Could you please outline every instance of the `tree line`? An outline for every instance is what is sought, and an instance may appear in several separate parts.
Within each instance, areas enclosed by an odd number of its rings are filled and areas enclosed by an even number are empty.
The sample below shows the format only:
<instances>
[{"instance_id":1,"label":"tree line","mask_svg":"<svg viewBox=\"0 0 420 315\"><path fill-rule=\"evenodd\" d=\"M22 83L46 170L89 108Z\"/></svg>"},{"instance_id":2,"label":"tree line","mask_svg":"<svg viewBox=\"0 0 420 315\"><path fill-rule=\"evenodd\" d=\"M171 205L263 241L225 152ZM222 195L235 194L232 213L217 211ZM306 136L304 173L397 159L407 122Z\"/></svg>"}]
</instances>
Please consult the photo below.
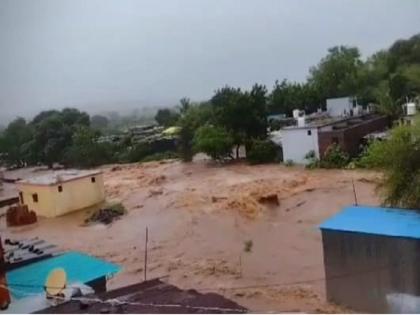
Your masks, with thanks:
<instances>
[{"instance_id":1,"label":"tree line","mask_svg":"<svg viewBox=\"0 0 420 315\"><path fill-rule=\"evenodd\" d=\"M100 131L90 127L91 120L88 114L73 108L66 108L61 111L55 110L44 111L35 116L32 120L28 122L22 118L18 118L11 122L7 127L0 135L0 147L1 159L6 165L14 167L22 167L30 165L45 165L52 167L56 162L66 166L86 166L97 165L102 162L106 162L110 153L105 146L97 142L100 135Z\"/></svg>"},{"instance_id":2,"label":"tree line","mask_svg":"<svg viewBox=\"0 0 420 315\"><path fill-rule=\"evenodd\" d=\"M285 79L281 81L276 81L270 92L266 94L266 107L267 114L285 114L290 116L294 108L304 110L308 113L314 112L319 108L325 108L327 98L350 96L356 96L359 104L364 105L371 103L379 105L378 110L394 118L401 114L401 106L407 99L411 99L420 95L420 33L408 39L397 40L389 49L382 50L363 60L358 47L338 46L329 49L327 55L316 65L310 68L306 82L291 82ZM160 113L163 123L176 121L179 115L170 109L163 109Z\"/></svg>"},{"instance_id":3,"label":"tree line","mask_svg":"<svg viewBox=\"0 0 420 315\"><path fill-rule=\"evenodd\" d=\"M196 152L204 152L216 160L232 159L239 157L239 148L244 147L248 159L255 163L273 160L277 157L276 148L267 140L268 114L282 114L291 115L293 109L298 108L310 113L325 106L326 98L351 95L357 97L360 104L376 103L379 111L393 118L398 118L401 113L401 104L420 95L420 34L405 40L398 40L388 49L379 51L363 61L357 47L338 46L329 49L327 55L316 65L310 68L307 80L303 82L277 81L270 91L263 85L255 84L248 90L227 86L217 89L209 100L202 102L193 102L184 97L176 107L160 109L154 118L162 126L178 126L180 130L176 154L188 162ZM145 145L133 145L127 138L117 144L102 143L98 140L101 135L112 133L116 127L105 117L96 115L92 117L76 109L68 108L60 111L56 110L44 111L40 113L29 122L20 117L13 121L0 133L0 157L6 164L18 167L41 164L51 166L56 162L67 166L88 167L111 162L137 161L152 153Z\"/></svg>"},{"instance_id":4,"label":"tree line","mask_svg":"<svg viewBox=\"0 0 420 315\"><path fill-rule=\"evenodd\" d=\"M256 84L248 91L226 86L216 91L209 101L193 104L185 97L177 108L168 108L159 110L156 116L156 121L165 126L177 125L181 127L180 151L183 158L188 161L196 151L205 152L215 159L233 158L230 148L235 146L237 158L238 148L243 145L253 158L257 153L252 151L254 144L258 144L259 151L264 151L273 159L276 155L267 138L267 114L292 114L293 109L300 109L310 113L325 107L327 98L355 96L360 105L375 104L379 112L396 120L402 113L402 104L409 99L413 100L420 95L420 33L406 40L398 40L389 49L380 51L362 61L359 50L355 47L339 46L329 49L327 55L316 65L310 68L306 82L300 83L286 81L276 81L270 93L265 86ZM271 158L260 156L263 161Z\"/></svg>"}]
</instances>

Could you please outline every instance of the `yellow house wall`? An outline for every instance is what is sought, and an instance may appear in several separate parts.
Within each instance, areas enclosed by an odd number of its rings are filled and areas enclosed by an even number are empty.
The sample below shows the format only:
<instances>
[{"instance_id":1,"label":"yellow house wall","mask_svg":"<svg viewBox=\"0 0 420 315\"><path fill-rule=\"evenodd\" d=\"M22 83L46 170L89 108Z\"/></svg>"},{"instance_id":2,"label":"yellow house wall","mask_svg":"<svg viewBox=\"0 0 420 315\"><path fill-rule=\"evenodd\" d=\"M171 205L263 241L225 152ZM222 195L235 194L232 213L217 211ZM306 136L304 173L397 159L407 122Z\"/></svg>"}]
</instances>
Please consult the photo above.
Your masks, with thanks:
<instances>
[{"instance_id":1,"label":"yellow house wall","mask_svg":"<svg viewBox=\"0 0 420 315\"><path fill-rule=\"evenodd\" d=\"M49 186L37 185L19 184L18 188L23 194L25 204L27 204L30 210L34 210L39 216L52 217L59 216L74 211L89 207L102 202L105 198L103 179L103 174L97 174L92 176L96 178L95 183L91 183L91 176L73 180L61 183L62 188L62 192L58 191L58 184ZM38 203L34 203L32 197L34 193L38 193Z\"/></svg>"},{"instance_id":2,"label":"yellow house wall","mask_svg":"<svg viewBox=\"0 0 420 315\"><path fill-rule=\"evenodd\" d=\"M55 188L54 197L55 195L56 215L58 216L77 210L83 209L99 203L103 201L105 197L103 179L103 174L98 174L93 176L96 180L94 184L91 181L91 176L62 183L63 191L58 193L58 184Z\"/></svg>"},{"instance_id":3,"label":"yellow house wall","mask_svg":"<svg viewBox=\"0 0 420 315\"><path fill-rule=\"evenodd\" d=\"M18 184L18 188L20 192L21 192L23 196L23 200L24 204L28 205L28 209L35 211L38 216L51 217L55 217L55 204L52 191L54 187L52 186L28 185ZM38 194L38 203L34 203L32 195L34 194Z\"/></svg>"}]
</instances>

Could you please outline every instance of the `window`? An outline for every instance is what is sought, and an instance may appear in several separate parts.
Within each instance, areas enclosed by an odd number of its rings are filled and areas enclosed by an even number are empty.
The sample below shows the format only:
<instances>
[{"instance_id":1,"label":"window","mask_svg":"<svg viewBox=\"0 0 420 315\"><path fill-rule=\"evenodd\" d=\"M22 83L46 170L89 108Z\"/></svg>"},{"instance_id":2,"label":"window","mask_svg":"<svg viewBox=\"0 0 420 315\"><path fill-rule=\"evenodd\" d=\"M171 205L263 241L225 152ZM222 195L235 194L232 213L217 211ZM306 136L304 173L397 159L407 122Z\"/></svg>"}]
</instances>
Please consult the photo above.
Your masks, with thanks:
<instances>
[{"instance_id":1,"label":"window","mask_svg":"<svg viewBox=\"0 0 420 315\"><path fill-rule=\"evenodd\" d=\"M312 133L311 130L308 130L307 133L308 136L311 136Z\"/></svg>"},{"instance_id":2,"label":"window","mask_svg":"<svg viewBox=\"0 0 420 315\"><path fill-rule=\"evenodd\" d=\"M91 177L91 182L94 183L96 182L96 178L95 177Z\"/></svg>"},{"instance_id":3,"label":"window","mask_svg":"<svg viewBox=\"0 0 420 315\"><path fill-rule=\"evenodd\" d=\"M63 190L63 188L60 184L58 187L58 192L62 192Z\"/></svg>"},{"instance_id":4,"label":"window","mask_svg":"<svg viewBox=\"0 0 420 315\"><path fill-rule=\"evenodd\" d=\"M38 194L36 193L34 194L32 194L32 196L33 202L37 203L38 201Z\"/></svg>"}]
</instances>

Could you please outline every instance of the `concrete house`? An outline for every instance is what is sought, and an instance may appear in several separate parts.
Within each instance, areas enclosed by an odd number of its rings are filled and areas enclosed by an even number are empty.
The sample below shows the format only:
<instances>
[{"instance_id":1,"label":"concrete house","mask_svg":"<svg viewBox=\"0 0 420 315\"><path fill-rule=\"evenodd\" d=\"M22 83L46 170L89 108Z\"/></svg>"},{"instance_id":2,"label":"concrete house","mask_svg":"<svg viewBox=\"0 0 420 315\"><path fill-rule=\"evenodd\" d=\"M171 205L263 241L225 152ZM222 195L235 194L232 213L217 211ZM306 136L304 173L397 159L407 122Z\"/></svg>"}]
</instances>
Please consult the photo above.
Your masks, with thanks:
<instances>
[{"instance_id":1,"label":"concrete house","mask_svg":"<svg viewBox=\"0 0 420 315\"><path fill-rule=\"evenodd\" d=\"M329 146L333 144L339 145L342 150L353 156L358 153L362 139L370 133L386 129L388 122L387 117L371 114L340 119L334 118L323 119L307 123L303 122L297 126L286 127L281 130L281 138L283 153L283 161L291 160L296 163L304 164L308 161L304 158L310 151L314 151L316 158L321 159Z\"/></svg>"},{"instance_id":2,"label":"concrete house","mask_svg":"<svg viewBox=\"0 0 420 315\"><path fill-rule=\"evenodd\" d=\"M316 157L319 158L318 131L318 126L314 125L309 125L305 126L299 127L292 126L283 128L281 131L281 142L283 150L283 161L293 161L294 163L303 164L306 162L305 157L310 151L314 151Z\"/></svg>"},{"instance_id":3,"label":"concrete house","mask_svg":"<svg viewBox=\"0 0 420 315\"><path fill-rule=\"evenodd\" d=\"M51 174L43 175L22 180L17 182L19 193L20 203L28 205L29 209L35 211L38 216L49 217L54 217L78 210L90 207L99 204L104 201L105 197L102 171L88 171L74 170L72 171L62 171Z\"/></svg>"}]
</instances>

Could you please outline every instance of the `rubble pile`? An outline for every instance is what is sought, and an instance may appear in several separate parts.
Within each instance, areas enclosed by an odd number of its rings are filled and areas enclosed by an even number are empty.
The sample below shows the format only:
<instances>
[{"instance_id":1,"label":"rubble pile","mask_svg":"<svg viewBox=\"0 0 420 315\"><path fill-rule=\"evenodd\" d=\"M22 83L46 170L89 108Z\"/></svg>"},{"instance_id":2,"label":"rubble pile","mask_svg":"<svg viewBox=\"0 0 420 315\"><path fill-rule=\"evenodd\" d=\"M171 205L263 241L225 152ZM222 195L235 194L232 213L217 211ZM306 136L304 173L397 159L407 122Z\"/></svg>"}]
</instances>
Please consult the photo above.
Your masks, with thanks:
<instances>
[{"instance_id":1,"label":"rubble pile","mask_svg":"<svg viewBox=\"0 0 420 315\"><path fill-rule=\"evenodd\" d=\"M37 217L35 212L29 210L27 205L22 205L20 204L16 206L11 206L7 211L6 216L7 226L11 227L15 226L19 226L31 224L37 222Z\"/></svg>"},{"instance_id":2,"label":"rubble pile","mask_svg":"<svg viewBox=\"0 0 420 315\"><path fill-rule=\"evenodd\" d=\"M120 217L126 213L126 210L122 204L115 204L104 208L102 208L94 212L90 217L85 220L85 223L101 223L107 225L112 223L115 219L119 219Z\"/></svg>"}]
</instances>

